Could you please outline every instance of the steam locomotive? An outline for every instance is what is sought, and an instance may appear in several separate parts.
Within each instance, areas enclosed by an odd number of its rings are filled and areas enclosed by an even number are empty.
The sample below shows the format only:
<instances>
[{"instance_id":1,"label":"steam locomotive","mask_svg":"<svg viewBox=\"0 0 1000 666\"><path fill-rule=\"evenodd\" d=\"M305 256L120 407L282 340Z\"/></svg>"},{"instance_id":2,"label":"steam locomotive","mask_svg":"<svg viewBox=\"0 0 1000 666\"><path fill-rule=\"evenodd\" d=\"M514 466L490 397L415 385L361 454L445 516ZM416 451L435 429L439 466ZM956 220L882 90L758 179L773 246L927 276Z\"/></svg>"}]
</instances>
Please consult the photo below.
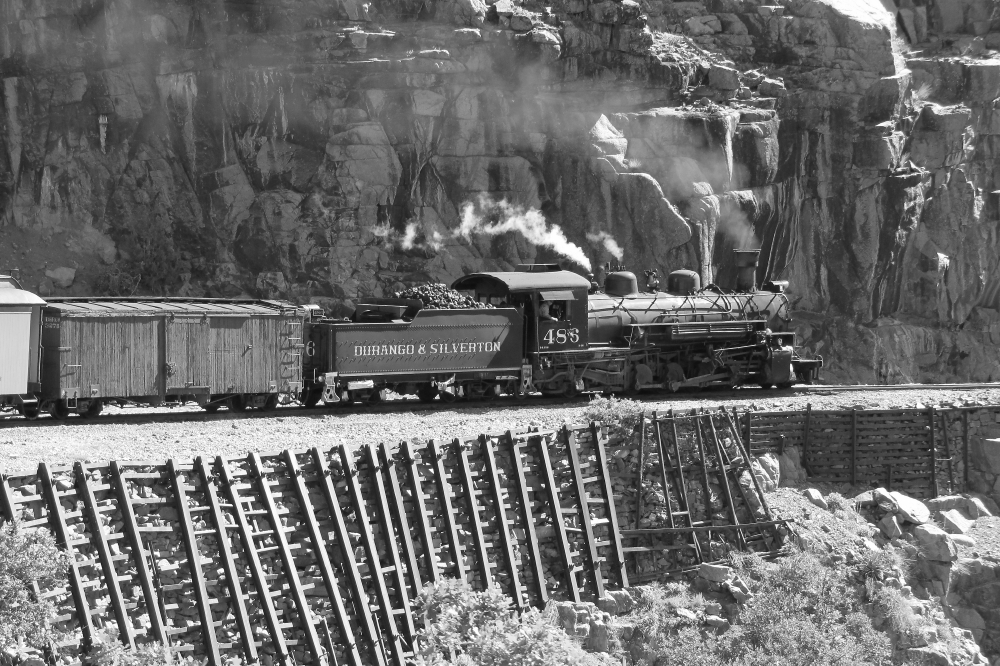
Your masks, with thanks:
<instances>
[{"instance_id":1,"label":"steam locomotive","mask_svg":"<svg viewBox=\"0 0 1000 666\"><path fill-rule=\"evenodd\" d=\"M470 294L482 307L467 309L429 309L419 300L384 298L363 300L348 320L329 319L318 308L279 301L145 298L121 299L37 298L8 276L0 279L0 405L32 418L45 411L60 419L73 413L95 417L108 402L135 402L153 405L195 402L211 412L223 406L235 411L297 401L305 405L380 402L391 391L427 402L540 394L570 397L586 392L630 394L647 390L673 391L753 384L784 387L817 379L823 358L801 358L795 350L785 282L755 283L756 251L737 253L738 276L734 291L700 284L698 273L681 269L668 275L665 293L652 279L641 292L636 275L621 267L608 273L603 285L553 264L519 265L516 271L472 273L455 281L453 289Z\"/></svg>"}]
</instances>

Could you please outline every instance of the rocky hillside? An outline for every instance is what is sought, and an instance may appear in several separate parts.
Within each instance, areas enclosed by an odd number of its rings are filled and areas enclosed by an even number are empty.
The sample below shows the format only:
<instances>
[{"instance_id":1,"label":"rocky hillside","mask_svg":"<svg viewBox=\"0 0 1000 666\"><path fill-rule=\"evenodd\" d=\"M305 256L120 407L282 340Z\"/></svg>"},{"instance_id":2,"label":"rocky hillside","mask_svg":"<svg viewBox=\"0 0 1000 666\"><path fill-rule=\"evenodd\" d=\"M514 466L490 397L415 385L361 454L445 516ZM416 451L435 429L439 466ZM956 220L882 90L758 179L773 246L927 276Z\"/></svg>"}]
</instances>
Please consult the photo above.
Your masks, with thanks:
<instances>
[{"instance_id":1,"label":"rocky hillside","mask_svg":"<svg viewBox=\"0 0 1000 666\"><path fill-rule=\"evenodd\" d=\"M43 294L130 293L285 297L343 311L356 299L422 280L449 281L469 270L507 268L521 261L559 259L579 269L620 257L634 270L691 268L726 284L731 248L761 245L760 279L790 279L804 344L830 360L832 378L874 381L1000 379L1000 357L991 344L1000 332L1000 176L993 169L1000 91L1000 17L992 0L903 0L887 9L875 0L557 0L549 6L530 0L376 0L13 0L0 5L3 129L0 135L0 267L20 267L28 285Z\"/></svg>"}]
</instances>

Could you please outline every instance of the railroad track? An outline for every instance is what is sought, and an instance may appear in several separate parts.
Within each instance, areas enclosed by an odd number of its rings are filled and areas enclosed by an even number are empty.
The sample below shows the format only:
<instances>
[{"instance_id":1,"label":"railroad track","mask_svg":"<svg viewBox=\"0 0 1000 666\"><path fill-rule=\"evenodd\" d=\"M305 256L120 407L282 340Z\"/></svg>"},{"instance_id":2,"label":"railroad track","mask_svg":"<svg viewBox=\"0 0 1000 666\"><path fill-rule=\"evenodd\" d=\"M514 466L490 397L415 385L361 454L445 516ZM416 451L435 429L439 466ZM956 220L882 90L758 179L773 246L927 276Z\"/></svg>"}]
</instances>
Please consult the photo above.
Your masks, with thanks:
<instances>
[{"instance_id":1,"label":"railroad track","mask_svg":"<svg viewBox=\"0 0 1000 666\"><path fill-rule=\"evenodd\" d=\"M418 412L453 411L472 411L496 408L511 409L566 406L585 404L591 397L585 394L572 399L533 396L526 399L502 398L491 400L422 403L413 399L390 400L379 404L356 404L349 407L338 406L306 408L298 405L284 406L268 412L251 411L242 413L225 411L211 414L190 405L157 408L139 407L124 407L120 413L107 413L95 419L71 418L62 420L44 416L35 421L28 421L18 415L0 416L0 429L7 427L39 427L68 426L85 427L95 423L202 422L220 421L247 418L275 418L321 416L331 414L398 414ZM798 395L835 395L840 393L925 390L967 390L1000 389L1000 383L958 383L952 384L848 385L797 385L787 389L771 389L766 391L750 387L733 389L672 393L663 392L624 396L642 402L660 402L667 400L680 403L699 402L709 399L717 400L774 398Z\"/></svg>"}]
</instances>

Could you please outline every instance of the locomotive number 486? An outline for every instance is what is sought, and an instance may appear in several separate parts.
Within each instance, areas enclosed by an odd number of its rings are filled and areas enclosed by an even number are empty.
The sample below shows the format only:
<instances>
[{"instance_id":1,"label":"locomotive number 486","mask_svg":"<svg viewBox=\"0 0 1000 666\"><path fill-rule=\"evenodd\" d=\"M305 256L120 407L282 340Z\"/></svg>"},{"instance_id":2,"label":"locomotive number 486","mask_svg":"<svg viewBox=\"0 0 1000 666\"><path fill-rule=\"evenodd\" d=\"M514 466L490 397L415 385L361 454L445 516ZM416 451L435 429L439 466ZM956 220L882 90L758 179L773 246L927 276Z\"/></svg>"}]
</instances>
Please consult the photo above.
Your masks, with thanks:
<instances>
[{"instance_id":1,"label":"locomotive number 486","mask_svg":"<svg viewBox=\"0 0 1000 666\"><path fill-rule=\"evenodd\" d=\"M543 339L547 344L565 344L568 342L575 343L579 342L580 337L578 328L570 328L568 329L551 329L544 334Z\"/></svg>"}]
</instances>

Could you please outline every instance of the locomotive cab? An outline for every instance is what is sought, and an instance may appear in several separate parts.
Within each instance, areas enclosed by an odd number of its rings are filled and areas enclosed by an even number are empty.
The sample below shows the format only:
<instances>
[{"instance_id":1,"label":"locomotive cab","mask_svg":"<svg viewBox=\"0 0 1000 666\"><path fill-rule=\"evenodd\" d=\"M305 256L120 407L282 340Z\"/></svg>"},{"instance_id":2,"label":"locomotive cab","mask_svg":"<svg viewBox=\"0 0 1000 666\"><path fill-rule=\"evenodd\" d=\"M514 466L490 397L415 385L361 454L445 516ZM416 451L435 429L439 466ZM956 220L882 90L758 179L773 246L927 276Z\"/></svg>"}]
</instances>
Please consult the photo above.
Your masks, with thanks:
<instances>
[{"instance_id":1,"label":"locomotive cab","mask_svg":"<svg viewBox=\"0 0 1000 666\"><path fill-rule=\"evenodd\" d=\"M485 303L507 304L520 310L524 319L524 349L527 354L583 350L588 348L588 293L591 281L575 273L563 270L554 264L519 265L517 271L505 272L475 273L459 279L452 285L455 290L474 292L475 299Z\"/></svg>"}]
</instances>

